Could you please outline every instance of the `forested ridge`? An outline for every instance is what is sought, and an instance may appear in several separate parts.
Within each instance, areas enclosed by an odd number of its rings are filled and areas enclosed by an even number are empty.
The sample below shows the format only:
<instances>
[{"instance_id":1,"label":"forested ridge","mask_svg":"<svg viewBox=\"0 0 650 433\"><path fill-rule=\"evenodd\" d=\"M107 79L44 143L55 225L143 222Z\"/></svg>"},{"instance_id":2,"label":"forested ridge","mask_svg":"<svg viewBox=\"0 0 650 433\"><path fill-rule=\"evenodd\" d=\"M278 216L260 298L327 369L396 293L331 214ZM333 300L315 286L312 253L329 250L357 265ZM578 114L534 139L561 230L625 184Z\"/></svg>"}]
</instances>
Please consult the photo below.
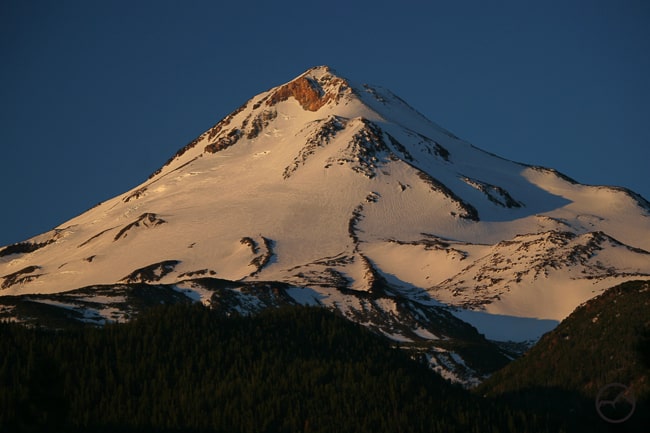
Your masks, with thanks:
<instances>
[{"instance_id":1,"label":"forested ridge","mask_svg":"<svg viewBox=\"0 0 650 433\"><path fill-rule=\"evenodd\" d=\"M200 305L177 305L150 309L131 322L103 327L53 331L5 323L0 325L0 432L58 431L83 432L426 432L538 432L562 430L560 425L549 422L547 417L509 408L496 400L480 397L448 382L374 334L323 309L303 307L272 309L252 317L227 318Z\"/></svg>"},{"instance_id":2,"label":"forested ridge","mask_svg":"<svg viewBox=\"0 0 650 433\"><path fill-rule=\"evenodd\" d=\"M566 420L569 431L646 433L650 431L650 281L629 281L613 287L580 306L556 328L542 337L530 351L493 375L479 386L475 392L497 398L516 407L551 414L556 418ZM629 388L634 404L633 410L622 403L613 416L622 419L630 409L631 417L620 424L605 422L596 410L596 400L602 389L615 382ZM610 406L607 410L614 411Z\"/></svg>"}]
</instances>

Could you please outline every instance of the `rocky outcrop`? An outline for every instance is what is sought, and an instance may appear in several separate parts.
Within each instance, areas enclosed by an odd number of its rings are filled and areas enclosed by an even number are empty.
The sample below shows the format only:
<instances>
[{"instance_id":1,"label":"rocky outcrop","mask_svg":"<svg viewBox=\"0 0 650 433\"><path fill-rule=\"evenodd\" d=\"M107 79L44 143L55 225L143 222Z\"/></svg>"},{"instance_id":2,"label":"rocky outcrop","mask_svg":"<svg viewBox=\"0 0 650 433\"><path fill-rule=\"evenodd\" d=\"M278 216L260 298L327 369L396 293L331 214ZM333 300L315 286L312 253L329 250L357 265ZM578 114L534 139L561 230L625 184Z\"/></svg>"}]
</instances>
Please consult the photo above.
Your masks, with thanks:
<instances>
[{"instance_id":1,"label":"rocky outcrop","mask_svg":"<svg viewBox=\"0 0 650 433\"><path fill-rule=\"evenodd\" d=\"M273 106L292 97L307 111L316 111L331 101L338 101L344 90L349 89L349 84L343 79L330 74L328 68L321 67L313 69L292 81L278 88L266 101L267 106ZM322 68L326 73L317 78L313 74Z\"/></svg>"},{"instance_id":2,"label":"rocky outcrop","mask_svg":"<svg viewBox=\"0 0 650 433\"><path fill-rule=\"evenodd\" d=\"M123 278L121 281L127 283L150 282L157 282L166 275L173 271L180 261L176 260L167 260L161 262L152 264L135 270L131 273Z\"/></svg>"},{"instance_id":3,"label":"rocky outcrop","mask_svg":"<svg viewBox=\"0 0 650 433\"><path fill-rule=\"evenodd\" d=\"M512 197L504 188L474 179L467 177L462 177L462 180L469 185L475 188L485 194L489 201L502 207L511 208L520 208L523 204Z\"/></svg>"},{"instance_id":4,"label":"rocky outcrop","mask_svg":"<svg viewBox=\"0 0 650 433\"><path fill-rule=\"evenodd\" d=\"M135 221L127 225L120 230L115 236L114 241L127 237L132 230L136 228L143 228L141 227L150 228L165 223L166 221L160 218L154 213L144 213Z\"/></svg>"},{"instance_id":5,"label":"rocky outcrop","mask_svg":"<svg viewBox=\"0 0 650 433\"><path fill-rule=\"evenodd\" d=\"M318 121L321 123L318 129L312 134L308 138L304 146L293 160L292 164L286 167L283 173L283 178L287 179L297 170L299 166L304 165L308 158L316 152L319 147L324 147L335 137L338 132L343 130L347 124L347 120L336 116L329 116L326 120Z\"/></svg>"},{"instance_id":6,"label":"rocky outcrop","mask_svg":"<svg viewBox=\"0 0 650 433\"><path fill-rule=\"evenodd\" d=\"M35 271L41 268L39 266L31 265L13 273L3 276L3 281L0 287L1 289L5 289L17 284L30 281L39 277L42 274L33 274L34 270Z\"/></svg>"}]
</instances>

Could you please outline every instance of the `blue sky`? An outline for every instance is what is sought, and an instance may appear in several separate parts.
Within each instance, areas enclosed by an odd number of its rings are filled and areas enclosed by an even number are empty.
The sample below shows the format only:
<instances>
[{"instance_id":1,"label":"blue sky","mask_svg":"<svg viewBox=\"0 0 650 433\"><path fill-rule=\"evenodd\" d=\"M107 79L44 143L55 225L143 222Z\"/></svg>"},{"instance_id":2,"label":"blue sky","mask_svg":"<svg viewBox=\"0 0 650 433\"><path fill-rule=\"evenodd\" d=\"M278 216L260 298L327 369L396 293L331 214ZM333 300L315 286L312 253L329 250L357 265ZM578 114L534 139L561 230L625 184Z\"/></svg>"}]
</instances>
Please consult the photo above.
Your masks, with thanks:
<instances>
[{"instance_id":1,"label":"blue sky","mask_svg":"<svg viewBox=\"0 0 650 433\"><path fill-rule=\"evenodd\" d=\"M626 186L650 199L650 182L647 175L650 151L650 3L644 0L576 1L390 1L251 2L181 1L66 1L4 0L0 4L0 204L0 246L20 241L53 228L100 202L140 184L179 149L252 96L291 79L312 66L326 64L352 80L387 87L432 120L479 147L512 160L555 168L583 183Z\"/></svg>"}]
</instances>

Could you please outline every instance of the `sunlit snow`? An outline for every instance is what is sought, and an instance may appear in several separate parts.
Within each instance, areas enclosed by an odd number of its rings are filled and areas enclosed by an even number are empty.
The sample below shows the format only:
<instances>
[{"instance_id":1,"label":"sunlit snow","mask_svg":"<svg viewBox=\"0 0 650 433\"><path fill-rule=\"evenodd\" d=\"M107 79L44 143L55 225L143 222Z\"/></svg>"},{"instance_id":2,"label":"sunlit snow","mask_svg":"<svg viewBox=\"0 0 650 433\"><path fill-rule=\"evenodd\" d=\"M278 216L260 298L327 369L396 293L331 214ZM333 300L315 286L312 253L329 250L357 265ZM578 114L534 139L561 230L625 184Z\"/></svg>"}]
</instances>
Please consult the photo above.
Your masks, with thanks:
<instances>
[{"instance_id":1,"label":"sunlit snow","mask_svg":"<svg viewBox=\"0 0 650 433\"><path fill-rule=\"evenodd\" d=\"M428 120L387 90L357 85L320 66L302 75L322 87L323 105L311 112L298 94L270 104L278 87L254 97L240 110L206 132L143 184L107 201L8 253L0 253L0 280L3 295L52 294L95 285L123 283L131 276L144 283L177 284L178 290L196 302L209 303L211 293L188 283L193 278L216 278L233 281L274 281L288 284L287 294L298 303L339 309L348 318L371 307L396 316L401 315L391 297L409 297L423 305L432 302L466 308L454 313L491 339L524 341L538 338L581 303L613 285L631 279L650 279L650 204L621 188L580 185L552 170L511 162L479 149ZM367 293L380 277L393 288L374 304L354 293ZM254 294L240 293L252 310L258 307ZM426 340L437 338L424 328L412 331ZM568 233L562 243L548 241L561 232ZM410 338L394 332L390 338L406 342ZM341 296L340 285L353 292Z\"/></svg>"}]
</instances>

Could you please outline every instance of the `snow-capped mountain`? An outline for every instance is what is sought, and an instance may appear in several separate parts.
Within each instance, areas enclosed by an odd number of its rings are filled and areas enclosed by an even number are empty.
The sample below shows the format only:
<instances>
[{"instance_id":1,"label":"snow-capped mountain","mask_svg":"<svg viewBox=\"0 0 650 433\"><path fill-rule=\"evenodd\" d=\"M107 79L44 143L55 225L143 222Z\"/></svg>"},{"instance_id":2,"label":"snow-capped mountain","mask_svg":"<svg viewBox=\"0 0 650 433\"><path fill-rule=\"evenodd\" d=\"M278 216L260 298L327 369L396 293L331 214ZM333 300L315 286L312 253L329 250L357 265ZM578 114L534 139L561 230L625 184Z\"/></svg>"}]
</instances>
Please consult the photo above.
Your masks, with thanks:
<instances>
[{"instance_id":1,"label":"snow-capped mountain","mask_svg":"<svg viewBox=\"0 0 650 433\"><path fill-rule=\"evenodd\" d=\"M478 327L487 337L497 340L533 340L569 314L576 306L615 284L631 279L650 279L650 204L643 197L623 188L582 185L555 170L508 161L471 145L427 119L386 89L353 83L326 67L315 67L287 83L257 95L179 151L142 185L104 202L47 233L0 250L0 283L4 316L20 317L18 299L71 309L87 320L119 319L130 313L124 290L136 287L165 288L230 311L246 312L282 303L314 304L329 307L403 344L429 344L432 362L444 367L445 361L460 366L464 361L439 342L449 337L436 323L461 323L449 311Z\"/></svg>"}]
</instances>

